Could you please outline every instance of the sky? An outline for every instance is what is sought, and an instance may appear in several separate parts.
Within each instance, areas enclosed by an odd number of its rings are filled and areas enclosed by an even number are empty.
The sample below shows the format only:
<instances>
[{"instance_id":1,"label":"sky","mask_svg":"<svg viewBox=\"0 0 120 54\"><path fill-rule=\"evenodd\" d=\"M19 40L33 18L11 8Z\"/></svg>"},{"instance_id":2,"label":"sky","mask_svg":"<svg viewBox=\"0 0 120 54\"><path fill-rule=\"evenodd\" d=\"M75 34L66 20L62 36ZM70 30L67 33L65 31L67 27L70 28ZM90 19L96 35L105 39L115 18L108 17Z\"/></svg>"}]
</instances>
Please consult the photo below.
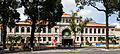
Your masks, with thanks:
<instances>
[{"instance_id":1,"label":"sky","mask_svg":"<svg viewBox=\"0 0 120 54\"><path fill-rule=\"evenodd\" d=\"M88 18L92 18L94 22L101 23L105 24L106 20L105 22L106 18L105 20L105 13L103 12L98 11L94 8L90 6L85 6L85 8L79 11L78 15L83 17L83 19ZM63 5L63 11L67 14L71 14L71 11L75 11L79 8L77 8L74 0L62 0L62 2L61 2ZM116 20L117 18L117 14L113 14L113 15L109 17L109 24L114 24L119 22ZM28 17L23 14L24 12L24 7L21 8L19 8L18 11L21 15L20 16L21 20L24 20ZM97 6L98 7L102 9L103 9L105 8L101 5L103 4L98 3Z\"/></svg>"}]
</instances>

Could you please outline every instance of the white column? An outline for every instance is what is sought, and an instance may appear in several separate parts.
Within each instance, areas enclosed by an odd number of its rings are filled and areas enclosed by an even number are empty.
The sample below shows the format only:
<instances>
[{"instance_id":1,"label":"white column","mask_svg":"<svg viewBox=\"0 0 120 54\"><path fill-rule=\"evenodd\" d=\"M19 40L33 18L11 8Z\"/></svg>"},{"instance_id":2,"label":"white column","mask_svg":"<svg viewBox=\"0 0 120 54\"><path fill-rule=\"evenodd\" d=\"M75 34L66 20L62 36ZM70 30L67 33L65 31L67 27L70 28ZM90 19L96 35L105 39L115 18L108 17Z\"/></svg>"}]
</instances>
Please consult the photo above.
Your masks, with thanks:
<instances>
[{"instance_id":1,"label":"white column","mask_svg":"<svg viewBox=\"0 0 120 54\"><path fill-rule=\"evenodd\" d=\"M81 44L81 36L79 36L79 41Z\"/></svg>"},{"instance_id":2,"label":"white column","mask_svg":"<svg viewBox=\"0 0 120 54\"><path fill-rule=\"evenodd\" d=\"M41 36L41 43L43 43L43 36Z\"/></svg>"},{"instance_id":3,"label":"white column","mask_svg":"<svg viewBox=\"0 0 120 54\"><path fill-rule=\"evenodd\" d=\"M24 37L24 41L26 44L27 37Z\"/></svg>"},{"instance_id":4,"label":"white column","mask_svg":"<svg viewBox=\"0 0 120 54\"><path fill-rule=\"evenodd\" d=\"M98 28L96 28L96 34L98 34Z\"/></svg>"},{"instance_id":5,"label":"white column","mask_svg":"<svg viewBox=\"0 0 120 54\"><path fill-rule=\"evenodd\" d=\"M94 42L94 35L92 38L92 42Z\"/></svg>"},{"instance_id":6,"label":"white column","mask_svg":"<svg viewBox=\"0 0 120 54\"><path fill-rule=\"evenodd\" d=\"M96 36L96 42L98 42L98 36Z\"/></svg>"},{"instance_id":7,"label":"white column","mask_svg":"<svg viewBox=\"0 0 120 54\"><path fill-rule=\"evenodd\" d=\"M94 28L92 28L92 34L94 34Z\"/></svg>"},{"instance_id":8,"label":"white column","mask_svg":"<svg viewBox=\"0 0 120 54\"><path fill-rule=\"evenodd\" d=\"M15 34L15 28L12 29L13 34Z\"/></svg>"},{"instance_id":9,"label":"white column","mask_svg":"<svg viewBox=\"0 0 120 54\"><path fill-rule=\"evenodd\" d=\"M25 35L27 32L27 27L25 25L24 29L25 33L24 31Z\"/></svg>"},{"instance_id":10,"label":"white column","mask_svg":"<svg viewBox=\"0 0 120 54\"><path fill-rule=\"evenodd\" d=\"M88 34L90 34L90 31L89 33L90 29L91 28L87 28Z\"/></svg>"},{"instance_id":11,"label":"white column","mask_svg":"<svg viewBox=\"0 0 120 54\"><path fill-rule=\"evenodd\" d=\"M48 35L48 26L46 26L46 32Z\"/></svg>"},{"instance_id":12,"label":"white column","mask_svg":"<svg viewBox=\"0 0 120 54\"><path fill-rule=\"evenodd\" d=\"M83 40L84 44L85 46L86 44L86 42L85 37L83 37L84 41Z\"/></svg>"},{"instance_id":13,"label":"white column","mask_svg":"<svg viewBox=\"0 0 120 54\"><path fill-rule=\"evenodd\" d=\"M88 40L90 43L90 37L88 35Z\"/></svg>"},{"instance_id":14,"label":"white column","mask_svg":"<svg viewBox=\"0 0 120 54\"><path fill-rule=\"evenodd\" d=\"M83 37L84 40L82 41L86 42L85 37Z\"/></svg>"},{"instance_id":15,"label":"white column","mask_svg":"<svg viewBox=\"0 0 120 54\"><path fill-rule=\"evenodd\" d=\"M19 33L21 33L21 26L19 26Z\"/></svg>"},{"instance_id":16,"label":"white column","mask_svg":"<svg viewBox=\"0 0 120 54\"><path fill-rule=\"evenodd\" d=\"M48 36L46 36L46 42L50 42L48 40Z\"/></svg>"}]
</instances>

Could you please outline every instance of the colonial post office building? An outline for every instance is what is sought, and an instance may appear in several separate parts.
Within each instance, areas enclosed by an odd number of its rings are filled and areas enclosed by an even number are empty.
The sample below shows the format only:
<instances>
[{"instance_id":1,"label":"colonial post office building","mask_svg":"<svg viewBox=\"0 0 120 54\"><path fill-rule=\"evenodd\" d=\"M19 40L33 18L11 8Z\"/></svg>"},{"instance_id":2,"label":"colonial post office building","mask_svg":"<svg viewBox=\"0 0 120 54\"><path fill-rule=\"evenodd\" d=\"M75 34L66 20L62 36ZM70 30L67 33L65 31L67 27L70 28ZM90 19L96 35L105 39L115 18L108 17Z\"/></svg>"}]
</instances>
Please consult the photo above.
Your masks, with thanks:
<instances>
[{"instance_id":1,"label":"colonial post office building","mask_svg":"<svg viewBox=\"0 0 120 54\"><path fill-rule=\"evenodd\" d=\"M51 28L50 29L47 25L45 28L44 27L40 33L36 31L38 30L36 27L35 35L34 39L38 42L36 43L51 43L55 42L52 40L56 39L57 40L56 43L63 44L68 43L72 44L73 42L73 37L74 39L73 33L72 33L70 28L69 23L68 21L72 19L71 18L72 16L68 14L63 14L61 21L62 22L58 22L57 25ZM87 39L90 43L96 43L100 42L99 37L107 38L104 36L106 36L106 32L104 31L106 31L105 26L105 24L98 23L92 22L90 22L86 24L88 25L84 27L83 36L82 34L82 37L80 33L76 33L76 41L74 41L78 44L82 43L80 42L83 41L81 42L86 42ZM11 35L12 36L21 36L25 41L26 43L26 40L30 39L31 31L31 23L25 22L26 21L21 21L15 24L19 25L14 28L8 28L7 26L7 36ZM115 30L116 32L115 28L116 29L114 25L110 25L109 28L109 37L116 37ZM77 17L75 20L75 22L79 24L79 21ZM104 41L105 43L105 40Z\"/></svg>"}]
</instances>

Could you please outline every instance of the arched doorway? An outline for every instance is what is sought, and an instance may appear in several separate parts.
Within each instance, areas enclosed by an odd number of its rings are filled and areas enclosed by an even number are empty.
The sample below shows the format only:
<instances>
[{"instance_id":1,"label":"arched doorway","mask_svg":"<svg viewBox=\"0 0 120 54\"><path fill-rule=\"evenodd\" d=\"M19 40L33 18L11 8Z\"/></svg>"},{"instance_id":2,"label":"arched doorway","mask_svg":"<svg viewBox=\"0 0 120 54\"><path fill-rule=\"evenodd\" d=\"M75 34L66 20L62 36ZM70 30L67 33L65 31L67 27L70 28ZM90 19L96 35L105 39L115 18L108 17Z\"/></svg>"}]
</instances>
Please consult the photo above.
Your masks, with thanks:
<instances>
[{"instance_id":1,"label":"arched doorway","mask_svg":"<svg viewBox=\"0 0 120 54\"><path fill-rule=\"evenodd\" d=\"M68 29L66 29L62 31L62 45L70 45L68 44L72 45L73 40L71 35L71 31Z\"/></svg>"}]
</instances>

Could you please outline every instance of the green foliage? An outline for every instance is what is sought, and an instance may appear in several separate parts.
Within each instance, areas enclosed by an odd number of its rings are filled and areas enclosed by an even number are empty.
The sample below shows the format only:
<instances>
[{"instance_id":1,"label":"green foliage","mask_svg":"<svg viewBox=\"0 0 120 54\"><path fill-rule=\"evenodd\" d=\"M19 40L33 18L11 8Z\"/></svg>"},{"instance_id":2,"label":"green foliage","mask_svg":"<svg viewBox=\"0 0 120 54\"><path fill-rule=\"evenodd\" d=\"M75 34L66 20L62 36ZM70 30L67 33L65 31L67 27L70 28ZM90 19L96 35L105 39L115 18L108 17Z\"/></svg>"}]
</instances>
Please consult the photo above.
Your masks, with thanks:
<instances>
[{"instance_id":1,"label":"green foliage","mask_svg":"<svg viewBox=\"0 0 120 54\"><path fill-rule=\"evenodd\" d=\"M105 37L100 37L102 36L98 37L98 41L101 41L102 44L102 41L105 41Z\"/></svg>"},{"instance_id":2,"label":"green foliage","mask_svg":"<svg viewBox=\"0 0 120 54\"><path fill-rule=\"evenodd\" d=\"M78 10L75 12L72 11L72 16L70 24L71 31L74 33L75 33L79 32L75 29L77 29L77 25L76 25L75 21L77 14L77 12L80 12Z\"/></svg>"},{"instance_id":3,"label":"green foliage","mask_svg":"<svg viewBox=\"0 0 120 54\"><path fill-rule=\"evenodd\" d=\"M83 41L81 44L80 42L80 45L84 45Z\"/></svg>"},{"instance_id":4,"label":"green foliage","mask_svg":"<svg viewBox=\"0 0 120 54\"><path fill-rule=\"evenodd\" d=\"M89 41L86 41L86 45L89 45L90 44Z\"/></svg>"},{"instance_id":5,"label":"green foliage","mask_svg":"<svg viewBox=\"0 0 120 54\"><path fill-rule=\"evenodd\" d=\"M29 38L28 36L27 41L30 41L30 37Z\"/></svg>"},{"instance_id":6,"label":"green foliage","mask_svg":"<svg viewBox=\"0 0 120 54\"><path fill-rule=\"evenodd\" d=\"M0 15L2 18L1 17L2 21L1 22L2 24L5 23L4 25L8 25L8 27L14 27L15 26L15 22L20 20L19 16L21 15L17 12L17 10L15 9L19 8L19 3L20 5L19 1L13 0L3 0L5 1L1 0L0 1Z\"/></svg>"},{"instance_id":7,"label":"green foliage","mask_svg":"<svg viewBox=\"0 0 120 54\"><path fill-rule=\"evenodd\" d=\"M92 21L92 18L87 18L83 21L81 16L80 15L79 22L80 20L79 27L79 32L82 32L85 26L86 26L88 22Z\"/></svg>"},{"instance_id":8,"label":"green foliage","mask_svg":"<svg viewBox=\"0 0 120 54\"><path fill-rule=\"evenodd\" d=\"M84 6L88 5L86 6L91 6L98 10L98 11L102 11L106 12L106 10L109 15L110 17L112 13L113 15L114 13L114 11L118 11L119 7L119 3L117 2L120 0L75 0L76 4L80 9L84 9ZM102 7L105 7L105 9L98 8L97 5L99 3L100 3L104 6ZM107 11L106 9L107 7Z\"/></svg>"},{"instance_id":9,"label":"green foliage","mask_svg":"<svg viewBox=\"0 0 120 54\"><path fill-rule=\"evenodd\" d=\"M7 38L7 41L10 41L12 44L15 40L15 42L20 41L21 37L22 36L15 37L11 35L10 34Z\"/></svg>"},{"instance_id":10,"label":"green foliage","mask_svg":"<svg viewBox=\"0 0 120 54\"><path fill-rule=\"evenodd\" d=\"M33 47L33 41L35 29L36 26L35 26L38 20L39 21L48 22L48 24L46 24L50 27L54 27L52 26L56 25L57 22L61 21L61 17L63 13L62 7L63 9L63 7L61 3L61 0L21 0L21 5L25 7L25 13L24 14L28 16L28 20L31 20L32 22L31 28L32 26L31 35L31 40L30 38L31 47ZM43 25L40 25L40 27L43 27Z\"/></svg>"},{"instance_id":11,"label":"green foliage","mask_svg":"<svg viewBox=\"0 0 120 54\"><path fill-rule=\"evenodd\" d=\"M119 0L75 0L76 4L79 8L80 9L84 9L84 6L88 5L86 6L91 6L99 11L101 11L105 12L106 18L106 47L109 48L109 44L108 46L109 42L108 35L109 37L108 31L109 29L108 24L108 20L109 16L112 16L110 15L115 14L113 13L119 10L120 10L120 6L119 8L120 5ZM97 7L99 2L100 3L103 5L104 9L100 9L102 8Z\"/></svg>"},{"instance_id":12,"label":"green foliage","mask_svg":"<svg viewBox=\"0 0 120 54\"><path fill-rule=\"evenodd\" d=\"M2 36L3 44L3 48L6 48L6 43L5 45L6 41L6 34L7 34L6 30L7 26L10 28L12 28L16 25L14 24L20 20L19 16L21 15L17 12L17 10L15 9L19 8L20 2L16 0L0 0L0 18L1 16L0 20L0 24L2 24Z\"/></svg>"},{"instance_id":13,"label":"green foliage","mask_svg":"<svg viewBox=\"0 0 120 54\"><path fill-rule=\"evenodd\" d=\"M61 0L41 0L43 1L34 0L28 1L30 0L21 0L22 2L22 4L25 8L25 15L26 15L30 16L27 18L32 21L36 21L34 22L39 21L48 21L49 23L48 24L49 26L53 26L57 24L55 23L58 22L61 20L62 13L63 15L63 10L62 9L63 7L61 3ZM38 8L39 6L39 10Z\"/></svg>"},{"instance_id":14,"label":"green foliage","mask_svg":"<svg viewBox=\"0 0 120 54\"><path fill-rule=\"evenodd\" d=\"M86 45L92 46L91 45L93 44L88 42L90 41L86 41Z\"/></svg>"},{"instance_id":15,"label":"green foliage","mask_svg":"<svg viewBox=\"0 0 120 54\"><path fill-rule=\"evenodd\" d=\"M113 37L109 37L109 40L112 41L113 39Z\"/></svg>"},{"instance_id":16,"label":"green foliage","mask_svg":"<svg viewBox=\"0 0 120 54\"><path fill-rule=\"evenodd\" d=\"M12 43L14 42L15 38L14 36L8 36L7 39L9 41Z\"/></svg>"},{"instance_id":17,"label":"green foliage","mask_svg":"<svg viewBox=\"0 0 120 54\"><path fill-rule=\"evenodd\" d=\"M15 42L20 41L21 37L22 36L17 36L19 37L15 37Z\"/></svg>"}]
</instances>

